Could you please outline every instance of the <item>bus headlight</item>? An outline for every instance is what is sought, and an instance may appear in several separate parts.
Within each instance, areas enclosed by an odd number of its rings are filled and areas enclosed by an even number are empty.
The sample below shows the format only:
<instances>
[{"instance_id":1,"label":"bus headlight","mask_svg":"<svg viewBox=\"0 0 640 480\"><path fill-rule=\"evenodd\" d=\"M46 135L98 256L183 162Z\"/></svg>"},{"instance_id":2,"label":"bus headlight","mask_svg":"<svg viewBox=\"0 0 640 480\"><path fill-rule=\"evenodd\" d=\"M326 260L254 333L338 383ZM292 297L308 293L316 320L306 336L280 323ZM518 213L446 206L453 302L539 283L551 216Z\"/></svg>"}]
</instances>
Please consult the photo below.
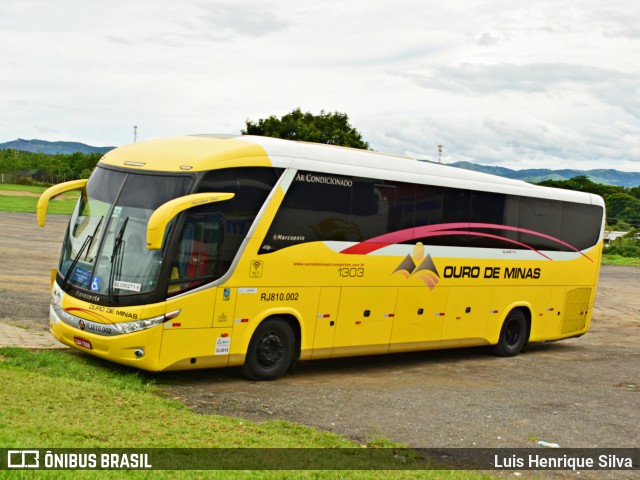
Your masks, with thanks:
<instances>
[{"instance_id":1,"label":"bus headlight","mask_svg":"<svg viewBox=\"0 0 640 480\"><path fill-rule=\"evenodd\" d=\"M131 333L148 329L156 326L176 317L180 314L181 310L176 310L162 315L146 319L138 320L129 322L117 323L112 324L113 328L117 330L121 334Z\"/></svg>"},{"instance_id":2,"label":"bus headlight","mask_svg":"<svg viewBox=\"0 0 640 480\"><path fill-rule=\"evenodd\" d=\"M148 329L163 323L165 320L165 315L150 318L131 322L117 323L113 324L113 327L119 332L123 334L136 332Z\"/></svg>"}]
</instances>

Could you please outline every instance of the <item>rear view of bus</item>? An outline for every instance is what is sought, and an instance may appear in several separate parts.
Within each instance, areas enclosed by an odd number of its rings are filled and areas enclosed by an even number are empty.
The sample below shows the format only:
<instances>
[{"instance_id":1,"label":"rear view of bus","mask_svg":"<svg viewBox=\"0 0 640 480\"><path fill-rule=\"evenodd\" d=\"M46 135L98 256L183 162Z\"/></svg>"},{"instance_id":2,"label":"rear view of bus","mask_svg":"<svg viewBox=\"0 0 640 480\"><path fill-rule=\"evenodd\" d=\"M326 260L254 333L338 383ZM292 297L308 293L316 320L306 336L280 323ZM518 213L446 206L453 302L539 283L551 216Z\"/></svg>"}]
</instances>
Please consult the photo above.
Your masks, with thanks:
<instances>
[{"instance_id":1,"label":"rear view of bus","mask_svg":"<svg viewBox=\"0 0 640 480\"><path fill-rule=\"evenodd\" d=\"M491 344L499 355L516 355L528 341L556 340L584 334L589 328L602 247L604 204L599 196L545 189L514 181L363 151L253 137L216 138L196 136L146 141L114 150L103 157L89 179L53 186L40 197L37 220L44 227L48 200L74 188L82 191L67 230L51 294L50 329L63 344L112 361L151 371L234 366L241 366L248 377L258 379L278 378L297 360Z\"/></svg>"}]
</instances>

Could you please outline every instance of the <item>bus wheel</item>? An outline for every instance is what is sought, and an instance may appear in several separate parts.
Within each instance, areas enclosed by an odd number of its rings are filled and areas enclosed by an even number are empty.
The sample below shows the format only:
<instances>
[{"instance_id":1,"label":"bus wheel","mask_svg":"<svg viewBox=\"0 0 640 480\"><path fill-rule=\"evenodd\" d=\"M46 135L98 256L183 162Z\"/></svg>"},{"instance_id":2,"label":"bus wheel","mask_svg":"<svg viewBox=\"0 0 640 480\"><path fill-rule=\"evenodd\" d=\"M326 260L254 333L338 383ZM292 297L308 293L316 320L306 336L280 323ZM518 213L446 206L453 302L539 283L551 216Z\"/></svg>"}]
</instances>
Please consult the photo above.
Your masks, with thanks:
<instances>
[{"instance_id":1,"label":"bus wheel","mask_svg":"<svg viewBox=\"0 0 640 480\"><path fill-rule=\"evenodd\" d=\"M259 325L251 339L242 371L243 375L253 380L272 380L284 375L294 359L295 343L295 337L291 326L285 321L279 318L273 318L265 321Z\"/></svg>"},{"instance_id":2,"label":"bus wheel","mask_svg":"<svg viewBox=\"0 0 640 480\"><path fill-rule=\"evenodd\" d=\"M527 341L527 323L524 313L519 309L513 309L508 315L503 324L498 343L492 347L493 353L499 356L507 357L516 355L522 351Z\"/></svg>"}]
</instances>

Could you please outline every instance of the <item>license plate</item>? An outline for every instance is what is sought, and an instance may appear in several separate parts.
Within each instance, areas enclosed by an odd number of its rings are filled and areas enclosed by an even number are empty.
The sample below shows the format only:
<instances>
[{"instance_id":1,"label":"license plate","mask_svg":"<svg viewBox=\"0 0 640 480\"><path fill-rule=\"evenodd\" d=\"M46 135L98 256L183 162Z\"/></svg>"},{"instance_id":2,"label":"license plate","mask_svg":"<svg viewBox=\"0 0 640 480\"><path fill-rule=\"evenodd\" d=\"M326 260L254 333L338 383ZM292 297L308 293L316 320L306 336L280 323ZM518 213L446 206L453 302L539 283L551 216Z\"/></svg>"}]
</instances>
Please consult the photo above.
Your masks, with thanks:
<instances>
[{"instance_id":1,"label":"license plate","mask_svg":"<svg viewBox=\"0 0 640 480\"><path fill-rule=\"evenodd\" d=\"M90 341L86 339L79 337L74 337L74 343L79 346L89 349L93 349Z\"/></svg>"}]
</instances>

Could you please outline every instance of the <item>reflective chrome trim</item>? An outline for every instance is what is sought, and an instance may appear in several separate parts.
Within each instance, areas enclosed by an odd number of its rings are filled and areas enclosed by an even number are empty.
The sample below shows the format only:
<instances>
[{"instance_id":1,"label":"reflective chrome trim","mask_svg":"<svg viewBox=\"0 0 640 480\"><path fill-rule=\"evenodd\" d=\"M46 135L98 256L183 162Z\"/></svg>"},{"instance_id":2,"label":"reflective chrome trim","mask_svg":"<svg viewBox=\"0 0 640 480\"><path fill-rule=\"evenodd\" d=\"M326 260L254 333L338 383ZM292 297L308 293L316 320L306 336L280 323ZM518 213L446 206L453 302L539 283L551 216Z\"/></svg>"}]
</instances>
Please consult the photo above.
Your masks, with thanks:
<instances>
[{"instance_id":1,"label":"reflective chrome trim","mask_svg":"<svg viewBox=\"0 0 640 480\"><path fill-rule=\"evenodd\" d=\"M104 324L88 320L75 316L52 304L50 307L50 317L79 330L103 336L110 336L121 335L122 333L116 329L113 324Z\"/></svg>"},{"instance_id":2,"label":"reflective chrome trim","mask_svg":"<svg viewBox=\"0 0 640 480\"><path fill-rule=\"evenodd\" d=\"M79 330L102 336L115 336L145 330L161 324L167 320L179 316L180 310L175 311L168 314L130 322L117 323L111 324L105 324L88 320L72 315L56 305L50 304L50 320L55 323L63 322L63 323Z\"/></svg>"}]
</instances>

